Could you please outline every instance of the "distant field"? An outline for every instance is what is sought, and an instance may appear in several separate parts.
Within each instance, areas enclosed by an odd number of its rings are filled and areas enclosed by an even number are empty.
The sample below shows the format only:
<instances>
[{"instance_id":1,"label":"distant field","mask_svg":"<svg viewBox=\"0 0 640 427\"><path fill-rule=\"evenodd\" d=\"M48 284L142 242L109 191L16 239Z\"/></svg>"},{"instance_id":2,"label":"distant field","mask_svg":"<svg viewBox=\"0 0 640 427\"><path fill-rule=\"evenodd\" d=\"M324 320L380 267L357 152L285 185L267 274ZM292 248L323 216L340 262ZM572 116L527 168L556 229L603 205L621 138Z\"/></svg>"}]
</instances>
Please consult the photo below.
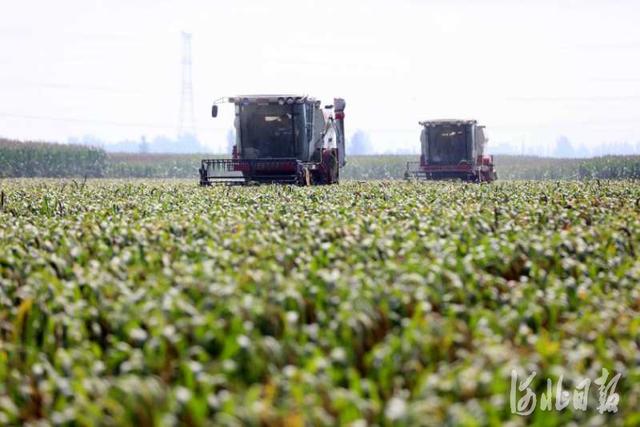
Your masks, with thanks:
<instances>
[{"instance_id":1,"label":"distant field","mask_svg":"<svg viewBox=\"0 0 640 427\"><path fill-rule=\"evenodd\" d=\"M197 179L200 160L204 157L212 157L212 154L142 154L106 153L102 150L81 146L35 143L22 143L0 139L0 177L81 177L132 178L182 178ZM610 156L591 159L559 159L524 156L495 156L499 180L532 180L633 179L640 179L640 156ZM419 156L383 155L366 156L348 156L346 168L342 172L342 178L348 180L403 179L407 161L417 161Z\"/></svg>"},{"instance_id":2,"label":"distant field","mask_svg":"<svg viewBox=\"0 0 640 427\"><path fill-rule=\"evenodd\" d=\"M495 156L499 180L545 180L620 179L640 179L640 156L612 156L590 159L564 159L542 158L527 156ZM134 177L175 178L195 178L203 155L161 155L109 154L106 176L115 178ZM348 156L347 165L341 173L341 178L349 180L394 179L403 179L407 162L420 160L418 156L395 155L374 155L370 156Z\"/></svg>"},{"instance_id":3,"label":"distant field","mask_svg":"<svg viewBox=\"0 0 640 427\"><path fill-rule=\"evenodd\" d=\"M452 183L350 182L328 187L263 186L198 188L191 180L97 180L70 185L68 180L2 180L0 211L0 425L39 425L43 419L57 425L188 426L418 425L485 426L638 425L640 418L640 289L640 184L636 182L500 182L490 185ZM598 386L591 384L587 410L535 410L529 417L513 416L510 407L510 374L515 368L521 377L538 372L530 387L539 395L546 391L546 377L557 384L562 374L566 391L583 379L596 380L604 368L623 375L614 391L620 395L617 413L598 414Z\"/></svg>"},{"instance_id":4,"label":"distant field","mask_svg":"<svg viewBox=\"0 0 640 427\"><path fill-rule=\"evenodd\" d=\"M590 159L564 159L542 158L527 156L495 156L499 178L504 180L529 179L539 180L544 179L562 180L599 179L640 179L640 156L612 156ZM110 154L107 176L114 177L179 177L184 178L197 176L197 171L202 155L150 155L142 156L123 154ZM407 161L417 161L419 156L373 155L371 156L349 156L346 167L342 172L342 178L359 180L382 179L403 179Z\"/></svg>"}]
</instances>

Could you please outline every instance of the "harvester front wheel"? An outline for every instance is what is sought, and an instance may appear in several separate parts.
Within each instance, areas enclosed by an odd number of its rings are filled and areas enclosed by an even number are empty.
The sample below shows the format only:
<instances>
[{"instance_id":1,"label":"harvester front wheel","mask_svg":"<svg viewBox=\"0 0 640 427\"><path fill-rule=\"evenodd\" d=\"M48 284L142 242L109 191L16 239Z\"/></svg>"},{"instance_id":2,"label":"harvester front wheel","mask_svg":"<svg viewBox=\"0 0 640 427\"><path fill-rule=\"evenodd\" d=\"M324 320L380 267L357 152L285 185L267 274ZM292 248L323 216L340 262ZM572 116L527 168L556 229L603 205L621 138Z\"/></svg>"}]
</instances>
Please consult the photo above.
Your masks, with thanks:
<instances>
[{"instance_id":1,"label":"harvester front wheel","mask_svg":"<svg viewBox=\"0 0 640 427\"><path fill-rule=\"evenodd\" d=\"M326 150L323 151L319 168L315 169L312 176L314 184L325 185L336 184L339 180L339 174L338 159L335 150Z\"/></svg>"},{"instance_id":2,"label":"harvester front wheel","mask_svg":"<svg viewBox=\"0 0 640 427\"><path fill-rule=\"evenodd\" d=\"M304 167L298 172L298 185L301 186L309 186L313 183L313 179L311 175L311 173L308 168Z\"/></svg>"},{"instance_id":3,"label":"harvester front wheel","mask_svg":"<svg viewBox=\"0 0 640 427\"><path fill-rule=\"evenodd\" d=\"M339 182L339 168L337 155L336 151L332 149L326 152L323 157L323 166L325 176L325 180L324 180L326 184L334 184Z\"/></svg>"}]
</instances>

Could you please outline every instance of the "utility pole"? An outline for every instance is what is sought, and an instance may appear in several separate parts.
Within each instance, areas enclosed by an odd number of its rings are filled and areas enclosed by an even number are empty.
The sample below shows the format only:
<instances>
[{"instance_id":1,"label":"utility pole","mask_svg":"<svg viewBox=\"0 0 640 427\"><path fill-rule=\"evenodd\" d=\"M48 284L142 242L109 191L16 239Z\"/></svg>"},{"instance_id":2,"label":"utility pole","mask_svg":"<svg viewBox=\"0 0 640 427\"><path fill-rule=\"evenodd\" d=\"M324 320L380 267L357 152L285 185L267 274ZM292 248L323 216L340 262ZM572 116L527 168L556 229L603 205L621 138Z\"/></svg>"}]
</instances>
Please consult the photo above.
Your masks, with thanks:
<instances>
[{"instance_id":1,"label":"utility pole","mask_svg":"<svg viewBox=\"0 0 640 427\"><path fill-rule=\"evenodd\" d=\"M192 76L191 33L181 32L182 40L182 86L178 128L178 139L188 135L196 137L196 126L194 110Z\"/></svg>"}]
</instances>

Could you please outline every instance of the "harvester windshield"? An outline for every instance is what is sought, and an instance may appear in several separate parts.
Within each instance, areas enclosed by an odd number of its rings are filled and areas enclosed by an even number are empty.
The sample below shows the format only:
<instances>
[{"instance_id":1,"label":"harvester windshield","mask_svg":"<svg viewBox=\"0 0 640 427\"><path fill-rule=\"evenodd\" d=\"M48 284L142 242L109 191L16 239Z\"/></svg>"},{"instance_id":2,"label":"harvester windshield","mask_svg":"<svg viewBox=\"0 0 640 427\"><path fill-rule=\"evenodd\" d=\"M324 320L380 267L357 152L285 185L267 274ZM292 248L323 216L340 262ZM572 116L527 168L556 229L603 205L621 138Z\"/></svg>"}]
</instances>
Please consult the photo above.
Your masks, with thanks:
<instances>
[{"instance_id":1,"label":"harvester windshield","mask_svg":"<svg viewBox=\"0 0 640 427\"><path fill-rule=\"evenodd\" d=\"M457 164L462 161L470 161L472 156L471 149L471 133L468 125L463 125L448 124L428 127L428 162L432 164Z\"/></svg>"},{"instance_id":2,"label":"harvester windshield","mask_svg":"<svg viewBox=\"0 0 640 427\"><path fill-rule=\"evenodd\" d=\"M296 158L300 153L300 147L305 128L303 109L305 105L299 104L288 105L251 103L247 105L240 105L239 118L240 122L241 156L246 159L271 158Z\"/></svg>"}]
</instances>

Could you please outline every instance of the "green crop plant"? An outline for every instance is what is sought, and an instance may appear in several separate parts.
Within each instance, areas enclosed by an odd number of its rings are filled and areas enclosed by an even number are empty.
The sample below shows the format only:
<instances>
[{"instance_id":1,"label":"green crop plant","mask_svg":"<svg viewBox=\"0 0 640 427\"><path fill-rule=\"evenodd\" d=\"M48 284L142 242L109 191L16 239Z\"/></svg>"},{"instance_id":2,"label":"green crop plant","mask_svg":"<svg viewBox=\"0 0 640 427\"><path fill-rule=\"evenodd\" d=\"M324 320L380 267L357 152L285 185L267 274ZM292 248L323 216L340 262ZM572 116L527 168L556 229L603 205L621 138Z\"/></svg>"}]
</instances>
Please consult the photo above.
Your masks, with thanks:
<instances>
[{"instance_id":1,"label":"green crop plant","mask_svg":"<svg viewBox=\"0 0 640 427\"><path fill-rule=\"evenodd\" d=\"M0 212L0 425L34 425L43 420L55 425L441 425L603 425L637 425L640 421L640 286L640 186L634 181L544 182L500 182L492 185L404 182L347 182L338 186L312 187L271 186L199 188L194 181L118 181L0 180L3 203ZM598 389L592 386L588 410L536 411L525 418L511 413L509 404L511 370L539 372L531 387L541 394L548 378L573 385L582 378L596 379L603 368L620 373L618 413L598 414Z\"/></svg>"},{"instance_id":2,"label":"green crop plant","mask_svg":"<svg viewBox=\"0 0 640 427\"><path fill-rule=\"evenodd\" d=\"M100 177L104 175L107 158L106 152L101 149L93 147L67 144L57 144L34 142L23 142L7 140L0 138L0 178L15 177Z\"/></svg>"}]
</instances>

